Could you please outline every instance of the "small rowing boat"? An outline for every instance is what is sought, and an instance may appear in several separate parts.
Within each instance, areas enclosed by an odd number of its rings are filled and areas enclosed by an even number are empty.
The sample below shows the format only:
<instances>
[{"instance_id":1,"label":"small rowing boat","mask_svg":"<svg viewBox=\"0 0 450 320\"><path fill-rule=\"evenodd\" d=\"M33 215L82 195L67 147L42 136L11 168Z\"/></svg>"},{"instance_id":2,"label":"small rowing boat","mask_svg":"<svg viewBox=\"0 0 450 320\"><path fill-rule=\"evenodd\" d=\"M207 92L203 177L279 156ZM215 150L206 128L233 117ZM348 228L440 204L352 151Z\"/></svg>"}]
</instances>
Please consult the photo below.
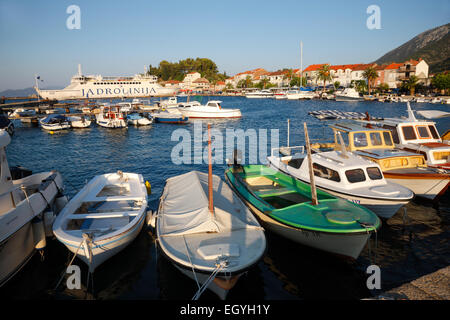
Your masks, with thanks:
<instances>
[{"instance_id":1,"label":"small rowing boat","mask_svg":"<svg viewBox=\"0 0 450 320\"><path fill-rule=\"evenodd\" d=\"M57 218L53 226L53 230L57 239L84 262L88 265L91 273L102 263L123 249L135 239L144 224L147 204L147 192L142 175L133 173L119 172L99 175L90 180L64 208Z\"/></svg>"}]
</instances>

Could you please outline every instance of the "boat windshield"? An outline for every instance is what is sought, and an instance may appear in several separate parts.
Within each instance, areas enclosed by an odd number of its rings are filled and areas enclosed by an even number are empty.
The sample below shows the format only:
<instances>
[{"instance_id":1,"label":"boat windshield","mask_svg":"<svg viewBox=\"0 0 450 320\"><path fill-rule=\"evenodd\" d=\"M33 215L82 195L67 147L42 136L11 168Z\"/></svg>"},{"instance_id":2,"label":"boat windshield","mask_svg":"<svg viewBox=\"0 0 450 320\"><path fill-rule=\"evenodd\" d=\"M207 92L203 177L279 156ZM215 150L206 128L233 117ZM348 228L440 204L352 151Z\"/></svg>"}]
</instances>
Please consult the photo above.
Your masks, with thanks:
<instances>
[{"instance_id":1,"label":"boat windshield","mask_svg":"<svg viewBox=\"0 0 450 320\"><path fill-rule=\"evenodd\" d=\"M366 179L364 172L362 169L354 169L352 170L347 170L345 173L347 179L350 183L354 183L361 182L365 181Z\"/></svg>"},{"instance_id":2,"label":"boat windshield","mask_svg":"<svg viewBox=\"0 0 450 320\"><path fill-rule=\"evenodd\" d=\"M367 170L368 175L371 180L379 180L383 179L381 172L378 167L368 167Z\"/></svg>"}]
</instances>

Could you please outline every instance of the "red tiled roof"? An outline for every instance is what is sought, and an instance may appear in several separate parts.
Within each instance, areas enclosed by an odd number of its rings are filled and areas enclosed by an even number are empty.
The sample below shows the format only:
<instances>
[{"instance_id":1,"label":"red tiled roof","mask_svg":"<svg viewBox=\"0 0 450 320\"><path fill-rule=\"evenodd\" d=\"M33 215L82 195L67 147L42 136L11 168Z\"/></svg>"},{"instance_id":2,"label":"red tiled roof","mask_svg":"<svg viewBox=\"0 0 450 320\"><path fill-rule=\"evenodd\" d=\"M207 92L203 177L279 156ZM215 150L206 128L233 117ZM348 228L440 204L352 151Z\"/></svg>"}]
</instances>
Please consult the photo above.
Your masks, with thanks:
<instances>
[{"instance_id":1,"label":"red tiled roof","mask_svg":"<svg viewBox=\"0 0 450 320\"><path fill-rule=\"evenodd\" d=\"M303 72L312 71L316 71L318 70L323 66L327 64L314 64L307 67L307 68L303 70Z\"/></svg>"},{"instance_id":2,"label":"red tiled roof","mask_svg":"<svg viewBox=\"0 0 450 320\"><path fill-rule=\"evenodd\" d=\"M164 82L167 83L176 84L181 83L181 81L173 80L169 80Z\"/></svg>"},{"instance_id":3,"label":"red tiled roof","mask_svg":"<svg viewBox=\"0 0 450 320\"><path fill-rule=\"evenodd\" d=\"M389 64L388 66L386 66L385 70L395 70L400 68L403 64L401 63L393 63Z\"/></svg>"},{"instance_id":4,"label":"red tiled roof","mask_svg":"<svg viewBox=\"0 0 450 320\"><path fill-rule=\"evenodd\" d=\"M215 84L220 85L225 85L225 82L223 81L219 81Z\"/></svg>"}]
</instances>

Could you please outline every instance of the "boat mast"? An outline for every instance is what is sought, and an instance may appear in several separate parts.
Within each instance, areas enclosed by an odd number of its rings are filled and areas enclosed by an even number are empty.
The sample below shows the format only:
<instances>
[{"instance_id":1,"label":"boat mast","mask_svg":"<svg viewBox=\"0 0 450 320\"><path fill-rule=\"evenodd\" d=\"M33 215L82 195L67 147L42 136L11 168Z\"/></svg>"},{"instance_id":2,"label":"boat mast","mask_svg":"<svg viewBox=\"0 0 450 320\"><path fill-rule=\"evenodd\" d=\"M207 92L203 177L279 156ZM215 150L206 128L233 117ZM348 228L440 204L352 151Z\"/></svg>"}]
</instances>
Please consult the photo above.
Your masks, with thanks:
<instances>
[{"instance_id":1,"label":"boat mast","mask_svg":"<svg viewBox=\"0 0 450 320\"><path fill-rule=\"evenodd\" d=\"M302 61L303 57L303 45L302 40L300 43L301 55L300 72L300 88L302 88L302 84L303 72L303 65Z\"/></svg>"},{"instance_id":2,"label":"boat mast","mask_svg":"<svg viewBox=\"0 0 450 320\"><path fill-rule=\"evenodd\" d=\"M311 191L312 205L316 205L320 204L318 202L317 193L315 185L314 174L311 155L311 149L308 132L307 125L305 121L304 123L305 141L307 150L307 154L309 169L310 179Z\"/></svg>"},{"instance_id":3,"label":"boat mast","mask_svg":"<svg viewBox=\"0 0 450 320\"><path fill-rule=\"evenodd\" d=\"M287 122L287 147L291 146L290 145L290 119L288 119Z\"/></svg>"},{"instance_id":4,"label":"boat mast","mask_svg":"<svg viewBox=\"0 0 450 320\"><path fill-rule=\"evenodd\" d=\"M212 215L214 215L213 195L213 191L212 170L212 161L211 132L211 125L212 124L208 123L208 168L209 166L208 175L208 180L209 200L209 210Z\"/></svg>"}]
</instances>

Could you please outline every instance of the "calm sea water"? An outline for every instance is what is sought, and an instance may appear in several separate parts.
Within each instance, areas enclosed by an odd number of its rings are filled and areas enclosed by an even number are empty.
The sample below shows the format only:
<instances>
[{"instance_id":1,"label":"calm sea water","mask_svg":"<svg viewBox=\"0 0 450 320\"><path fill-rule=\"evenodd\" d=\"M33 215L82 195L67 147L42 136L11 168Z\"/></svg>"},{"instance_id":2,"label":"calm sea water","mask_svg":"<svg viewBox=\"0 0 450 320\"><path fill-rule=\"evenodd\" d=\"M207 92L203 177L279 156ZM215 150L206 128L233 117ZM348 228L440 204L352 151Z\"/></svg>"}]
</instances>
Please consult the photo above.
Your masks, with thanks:
<instances>
[{"instance_id":1,"label":"calm sea water","mask_svg":"<svg viewBox=\"0 0 450 320\"><path fill-rule=\"evenodd\" d=\"M375 262L382 269L382 291L395 287L450 264L450 254L448 245L450 202L448 194L436 206L418 200L407 205L408 213L405 221L402 210L385 223L355 263L348 263L329 255L297 244L267 232L268 250L263 260L240 279L228 296L229 300L251 299L359 299L369 297L378 292L370 292L366 286L366 267ZM65 181L67 195L72 196L93 176L119 170L139 173L152 184L149 208L155 209L166 179L192 170L208 171L206 164L174 165L171 160L172 148L180 142L171 140L173 130L182 128L193 134L193 123L182 125L156 124L146 127L111 130L94 125L90 128L50 134L42 129L17 123L15 135L7 149L9 165L21 165L36 172L54 170L61 172ZM191 299L196 290L196 284L177 270L157 251L152 229L145 229L130 246L97 269L94 278L96 299ZM332 140L332 135L327 122L320 121L308 115L308 111L325 109L366 112L377 117L389 117L406 115L406 105L402 103L311 101L295 101L264 99L248 99L241 97L221 97L223 108L241 108L243 119L212 121L212 127L225 133L225 129L267 129L270 142L270 129L279 129L280 144L286 144L286 120L291 119L290 145L304 144L303 122L307 122L311 139ZM53 289L71 256L66 248L55 240L48 242L44 262L38 254L0 291L0 297L17 298L71 299L85 297L83 290ZM450 111L448 105L412 104L413 109ZM436 120L440 134L450 128L450 118ZM227 165L219 164L213 166L214 173L222 177ZM206 290L200 299L217 300L217 296ZM84 285L87 270L83 263L76 259L74 263L82 267ZM205 130L207 122L202 122Z\"/></svg>"}]
</instances>

